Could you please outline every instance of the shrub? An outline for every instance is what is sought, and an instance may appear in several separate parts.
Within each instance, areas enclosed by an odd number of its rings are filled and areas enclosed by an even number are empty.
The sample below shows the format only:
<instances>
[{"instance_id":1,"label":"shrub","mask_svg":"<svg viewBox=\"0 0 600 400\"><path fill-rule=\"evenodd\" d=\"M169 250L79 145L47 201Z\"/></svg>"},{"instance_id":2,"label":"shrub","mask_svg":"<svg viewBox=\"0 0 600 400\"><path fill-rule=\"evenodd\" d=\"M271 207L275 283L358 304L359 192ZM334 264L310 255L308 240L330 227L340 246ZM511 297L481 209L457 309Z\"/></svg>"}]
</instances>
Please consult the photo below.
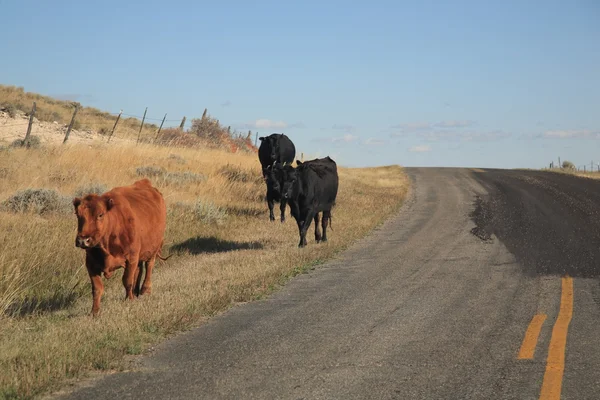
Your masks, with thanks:
<instances>
[{"instance_id":1,"label":"shrub","mask_svg":"<svg viewBox=\"0 0 600 400\"><path fill-rule=\"evenodd\" d=\"M75 198L76 197L81 197L85 196L89 194L96 194L100 195L110 190L103 184L94 182L89 184L78 187L73 194Z\"/></svg>"},{"instance_id":2,"label":"shrub","mask_svg":"<svg viewBox=\"0 0 600 400\"><path fill-rule=\"evenodd\" d=\"M17 107L13 104L6 104L1 107L0 106L0 110L2 110L6 112L9 116L11 118L15 118L17 115Z\"/></svg>"},{"instance_id":3,"label":"shrub","mask_svg":"<svg viewBox=\"0 0 600 400\"><path fill-rule=\"evenodd\" d=\"M571 162L566 160L564 162L563 160L562 167L563 169L574 170L576 169L575 165Z\"/></svg>"},{"instance_id":4,"label":"shrub","mask_svg":"<svg viewBox=\"0 0 600 400\"><path fill-rule=\"evenodd\" d=\"M34 135L30 135L30 141L29 139L30 148L40 148L41 146L41 141L39 137ZM24 139L16 139L11 143L11 147L15 148L16 147L21 147L25 146L25 142Z\"/></svg>"},{"instance_id":5,"label":"shrub","mask_svg":"<svg viewBox=\"0 0 600 400\"><path fill-rule=\"evenodd\" d=\"M161 177L165 175L167 171L165 169L161 167L151 166L144 166L136 168L136 173L138 176L145 177Z\"/></svg>"},{"instance_id":6,"label":"shrub","mask_svg":"<svg viewBox=\"0 0 600 400\"><path fill-rule=\"evenodd\" d=\"M19 213L32 212L36 214L43 214L51 212L55 212L68 213L72 207L71 198L61 195L53 189L27 189L18 192L4 201L1 205L2 210L15 213Z\"/></svg>"},{"instance_id":7,"label":"shrub","mask_svg":"<svg viewBox=\"0 0 600 400\"><path fill-rule=\"evenodd\" d=\"M206 177L203 175L185 171L187 172L167 172L162 178L163 183L168 184L179 186L203 182L206 180Z\"/></svg>"},{"instance_id":8,"label":"shrub","mask_svg":"<svg viewBox=\"0 0 600 400\"><path fill-rule=\"evenodd\" d=\"M209 201L197 200L194 204L190 204L181 202L176 202L169 207L168 213L169 217L175 217L191 218L196 221L199 221L206 224L213 224L221 225L226 221L228 214L226 210L219 207Z\"/></svg>"}]
</instances>

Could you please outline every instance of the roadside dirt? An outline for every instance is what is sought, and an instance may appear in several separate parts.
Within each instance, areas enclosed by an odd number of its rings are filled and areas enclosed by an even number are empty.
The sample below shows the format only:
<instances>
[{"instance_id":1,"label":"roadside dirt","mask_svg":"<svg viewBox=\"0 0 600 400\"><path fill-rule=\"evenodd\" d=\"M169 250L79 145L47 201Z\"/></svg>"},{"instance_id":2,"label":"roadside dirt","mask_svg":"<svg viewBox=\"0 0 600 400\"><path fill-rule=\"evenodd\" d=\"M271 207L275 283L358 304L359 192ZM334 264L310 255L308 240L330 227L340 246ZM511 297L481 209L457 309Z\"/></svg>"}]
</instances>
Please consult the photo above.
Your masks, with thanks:
<instances>
[{"instance_id":1,"label":"roadside dirt","mask_svg":"<svg viewBox=\"0 0 600 400\"><path fill-rule=\"evenodd\" d=\"M19 111L14 118L10 117L6 112L0 111L0 145L8 145L16 140L25 138L29 119L25 114ZM57 122L44 122L34 118L31 134L40 138L42 144L59 144L63 142L68 126ZM95 143L106 142L107 137L96 132L91 130L78 130L72 129L67 143ZM112 137L111 142L123 142L128 140L116 137Z\"/></svg>"}]
</instances>

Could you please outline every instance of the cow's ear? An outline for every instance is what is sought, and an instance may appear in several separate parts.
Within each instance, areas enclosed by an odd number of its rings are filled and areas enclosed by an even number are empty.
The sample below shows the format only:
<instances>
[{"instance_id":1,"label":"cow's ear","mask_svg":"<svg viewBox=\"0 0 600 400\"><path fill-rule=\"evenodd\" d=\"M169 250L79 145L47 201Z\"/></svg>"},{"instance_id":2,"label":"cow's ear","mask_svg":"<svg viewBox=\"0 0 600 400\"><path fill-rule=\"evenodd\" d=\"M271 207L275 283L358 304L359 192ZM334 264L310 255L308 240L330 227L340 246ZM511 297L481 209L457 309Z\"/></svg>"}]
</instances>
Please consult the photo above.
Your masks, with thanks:
<instances>
[{"instance_id":1,"label":"cow's ear","mask_svg":"<svg viewBox=\"0 0 600 400\"><path fill-rule=\"evenodd\" d=\"M299 166L303 164L302 161L298 160L296 160L297 167L298 166Z\"/></svg>"},{"instance_id":2,"label":"cow's ear","mask_svg":"<svg viewBox=\"0 0 600 400\"><path fill-rule=\"evenodd\" d=\"M110 210L114 205L114 199L110 197L106 198L106 206L107 210Z\"/></svg>"},{"instance_id":3,"label":"cow's ear","mask_svg":"<svg viewBox=\"0 0 600 400\"><path fill-rule=\"evenodd\" d=\"M263 137L259 137L259 140L262 141L266 138Z\"/></svg>"},{"instance_id":4,"label":"cow's ear","mask_svg":"<svg viewBox=\"0 0 600 400\"><path fill-rule=\"evenodd\" d=\"M76 213L77 211L77 209L81 203L81 199L77 197L75 198L74 198L72 202L75 210Z\"/></svg>"}]
</instances>

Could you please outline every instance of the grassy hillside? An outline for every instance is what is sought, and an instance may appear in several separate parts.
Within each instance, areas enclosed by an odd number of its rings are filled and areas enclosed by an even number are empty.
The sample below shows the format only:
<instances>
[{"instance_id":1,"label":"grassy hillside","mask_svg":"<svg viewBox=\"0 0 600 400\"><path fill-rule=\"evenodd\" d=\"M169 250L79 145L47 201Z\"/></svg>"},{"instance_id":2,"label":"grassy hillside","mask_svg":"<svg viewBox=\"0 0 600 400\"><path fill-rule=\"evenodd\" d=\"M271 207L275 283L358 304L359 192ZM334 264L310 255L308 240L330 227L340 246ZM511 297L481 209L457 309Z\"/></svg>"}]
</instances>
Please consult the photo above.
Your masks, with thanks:
<instances>
[{"instance_id":1,"label":"grassy hillside","mask_svg":"<svg viewBox=\"0 0 600 400\"><path fill-rule=\"evenodd\" d=\"M82 107L76 102L58 100L51 97L24 91L23 87L0 85L0 109L7 113L13 118L31 112L33 102L37 102L35 116L37 120L51 123L56 122L62 125L66 125L70 123L75 107L80 106L74 125L74 130L93 132L107 137L112 130L117 119L117 115L113 114L90 107ZM204 109L202 118L188 119L192 125L187 131L183 132L178 129L163 129L157 143L172 145L195 147L199 146L224 149L230 151L257 151L250 138L251 132L233 132L230 127L222 126L218 120L209 116ZM124 115L120 119L114 134L114 138L123 138L137 141L138 133L142 142L155 142L159 126L146 120L140 134L141 119Z\"/></svg>"},{"instance_id":2,"label":"grassy hillside","mask_svg":"<svg viewBox=\"0 0 600 400\"><path fill-rule=\"evenodd\" d=\"M295 221L291 218L284 224L269 221L257 154L204 148L178 148L148 144L138 145L75 144L70 146L46 146L39 149L0 149L0 308L0 398L26 398L58 387L69 379L78 378L94 370L104 371L122 368L124 355L142 353L149 345L174 332L185 329L239 302L259 299L290 277L323 261L365 234L401 206L409 182L400 167L357 169L340 168L340 189L329 243L316 245L312 237L306 249L297 249L298 236ZM74 195L103 190L130 183L146 175L162 192L168 205L168 222L164 254L175 254L167 262L157 264L153 278L153 294L125 303L120 270L107 284L100 319L90 319L91 293L82 250L75 247L76 221L70 202Z\"/></svg>"}]
</instances>

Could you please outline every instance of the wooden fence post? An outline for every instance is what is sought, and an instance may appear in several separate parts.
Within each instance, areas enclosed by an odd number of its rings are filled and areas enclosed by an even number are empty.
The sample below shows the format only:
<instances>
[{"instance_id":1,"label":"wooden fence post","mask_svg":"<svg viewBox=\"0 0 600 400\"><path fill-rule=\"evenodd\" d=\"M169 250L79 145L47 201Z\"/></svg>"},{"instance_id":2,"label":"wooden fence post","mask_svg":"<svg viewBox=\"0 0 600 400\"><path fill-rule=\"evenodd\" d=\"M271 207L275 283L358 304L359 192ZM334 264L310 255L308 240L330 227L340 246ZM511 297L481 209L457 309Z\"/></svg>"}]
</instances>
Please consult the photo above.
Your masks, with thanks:
<instances>
[{"instance_id":1,"label":"wooden fence post","mask_svg":"<svg viewBox=\"0 0 600 400\"><path fill-rule=\"evenodd\" d=\"M161 131L163 125L165 121L167 114L165 114L158 130L157 134L155 138L155 142L157 140Z\"/></svg>"},{"instance_id":2,"label":"wooden fence post","mask_svg":"<svg viewBox=\"0 0 600 400\"><path fill-rule=\"evenodd\" d=\"M184 129L184 125L186 121L186 117L184 116L179 127L180 130L183 130Z\"/></svg>"},{"instance_id":3,"label":"wooden fence post","mask_svg":"<svg viewBox=\"0 0 600 400\"><path fill-rule=\"evenodd\" d=\"M255 147L259 147L257 146L258 136L258 132L256 132L255 137Z\"/></svg>"},{"instance_id":4,"label":"wooden fence post","mask_svg":"<svg viewBox=\"0 0 600 400\"><path fill-rule=\"evenodd\" d=\"M70 123L67 130L63 143L64 144L66 143L69 137L71 131L79 108L79 104L75 104L75 109Z\"/></svg>"},{"instance_id":5,"label":"wooden fence post","mask_svg":"<svg viewBox=\"0 0 600 400\"><path fill-rule=\"evenodd\" d=\"M145 119L147 111L147 107L146 106L144 113L140 128L138 134L137 142L135 143L139 143L140 139L141 132L143 128L143 126Z\"/></svg>"},{"instance_id":6,"label":"wooden fence post","mask_svg":"<svg viewBox=\"0 0 600 400\"><path fill-rule=\"evenodd\" d=\"M120 110L120 112L116 120L111 132L107 141L107 143L110 142L111 139L121 116L123 110Z\"/></svg>"},{"instance_id":7,"label":"wooden fence post","mask_svg":"<svg viewBox=\"0 0 600 400\"><path fill-rule=\"evenodd\" d=\"M35 115L36 109L36 103L34 100L33 104L32 111L31 111L29 120L28 127L25 138L22 144L28 148L30 147L30 136L32 128L33 120Z\"/></svg>"}]
</instances>

